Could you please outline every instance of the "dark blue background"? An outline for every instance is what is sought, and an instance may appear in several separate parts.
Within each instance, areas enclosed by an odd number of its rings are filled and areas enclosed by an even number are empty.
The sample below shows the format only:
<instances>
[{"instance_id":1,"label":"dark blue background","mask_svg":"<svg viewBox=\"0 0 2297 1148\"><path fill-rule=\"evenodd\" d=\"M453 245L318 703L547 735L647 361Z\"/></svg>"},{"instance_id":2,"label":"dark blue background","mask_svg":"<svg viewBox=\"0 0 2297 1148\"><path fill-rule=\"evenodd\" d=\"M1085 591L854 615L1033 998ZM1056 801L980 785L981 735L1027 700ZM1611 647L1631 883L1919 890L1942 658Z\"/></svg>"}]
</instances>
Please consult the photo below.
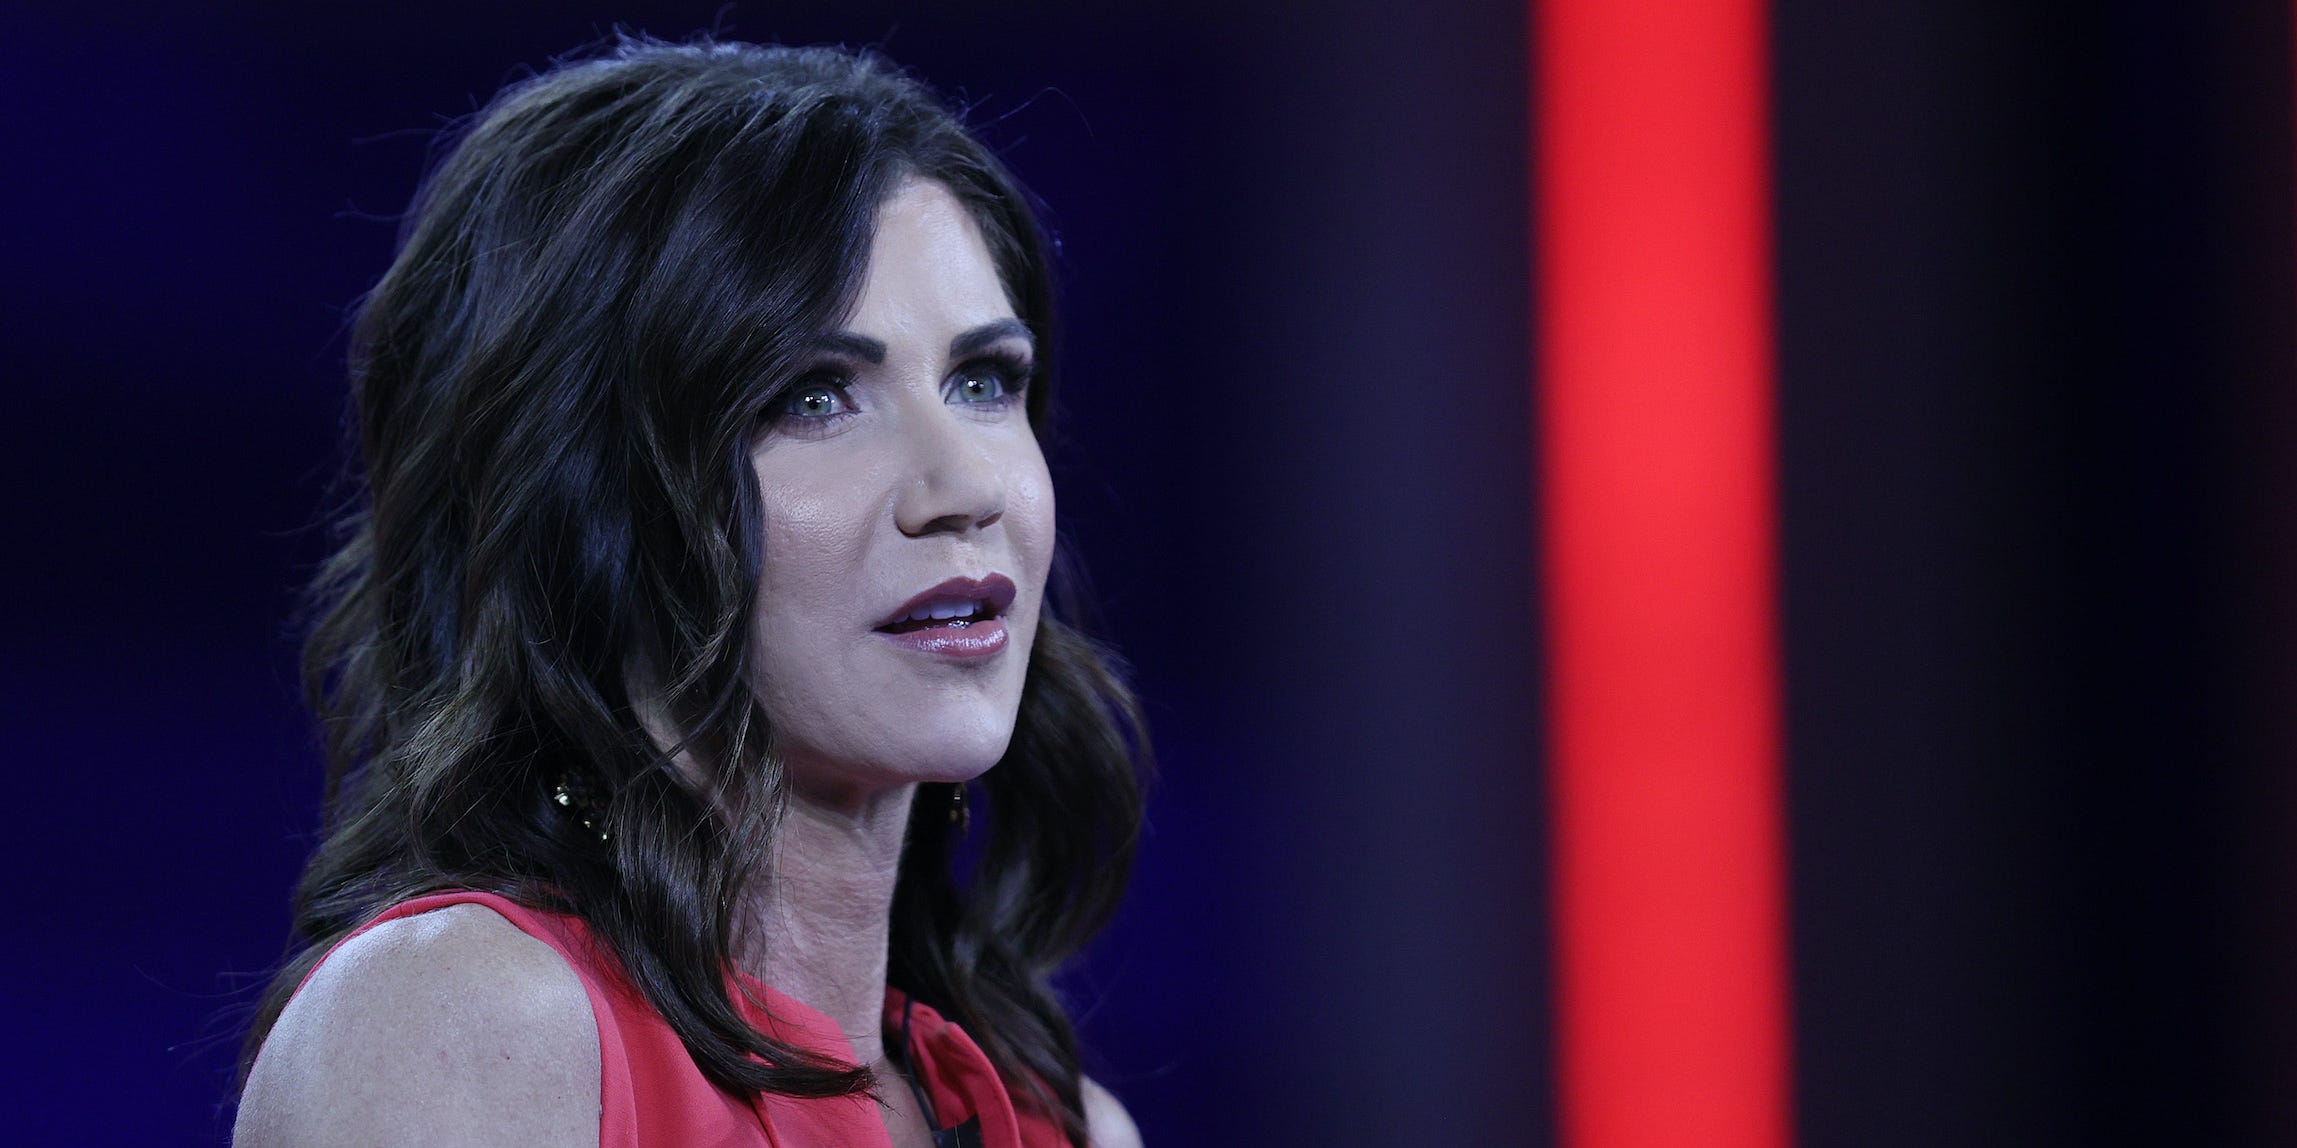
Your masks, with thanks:
<instances>
[{"instance_id":1,"label":"dark blue background","mask_svg":"<svg viewBox=\"0 0 2297 1148\"><path fill-rule=\"evenodd\" d=\"M743 38L877 45L959 101L1052 209L1068 315L1065 443L1055 456L1063 524L1093 575L1113 639L1136 664L1163 762L1134 897L1073 983L1099 1076L1125 1097L1153 1143L1220 1143L1328 1132L1392 1140L1424 1125L1406 1098L1470 1084L1481 1098L1435 1121L1471 1139L1537 1125L1541 985L1522 325L1518 18L1369 10L1339 39L1279 12L1184 6L742 4L721 25ZM311 844L319 773L293 687L292 593L324 550L319 522L341 432L344 312L382 269L433 129L517 75L622 23L673 38L717 23L717 3L45 8L12 13L4 50L9 251L1 278L10 482L4 751L10 780L0 855L18 876L0 968L9 1031L0 1140L217 1143L229 1128L223 1097L246 1003L283 948L288 888ZM1394 1105L1364 1104L1373 1078L1397 1090Z\"/></svg>"},{"instance_id":2,"label":"dark blue background","mask_svg":"<svg viewBox=\"0 0 2297 1148\"><path fill-rule=\"evenodd\" d=\"M2279 2L1779 2L1774 7L1783 527L1799 1127L1812 1145L2297 1142L2297 394L2289 12ZM1164 764L1134 897L1071 985L1100 1076L1125 1097L1152 1144L1544 1143L1552 1118L1528 386L1522 13L1486 3L737 4L722 25L743 38L877 45L956 98L1053 210L1069 324L1060 512L1147 697ZM342 416L345 309L382 269L434 127L619 21L673 38L721 22L715 3L166 7L17 5L0 44L0 479L1 863L12 880L0 950L0 1139L28 1143L220 1143L238 1026L284 941L288 888L311 844L319 772L293 686L292 594L316 560Z\"/></svg>"}]
</instances>

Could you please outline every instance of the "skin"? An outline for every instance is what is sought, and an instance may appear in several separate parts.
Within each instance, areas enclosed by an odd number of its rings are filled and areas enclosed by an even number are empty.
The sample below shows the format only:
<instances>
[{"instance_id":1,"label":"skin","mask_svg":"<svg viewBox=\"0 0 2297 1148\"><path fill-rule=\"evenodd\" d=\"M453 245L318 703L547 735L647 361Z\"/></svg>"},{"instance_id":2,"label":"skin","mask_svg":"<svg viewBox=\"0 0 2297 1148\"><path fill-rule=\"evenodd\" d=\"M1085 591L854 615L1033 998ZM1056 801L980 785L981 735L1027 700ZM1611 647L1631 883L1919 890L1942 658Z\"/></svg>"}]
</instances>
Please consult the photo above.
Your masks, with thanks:
<instances>
[{"instance_id":1,"label":"skin","mask_svg":"<svg viewBox=\"0 0 2297 1148\"><path fill-rule=\"evenodd\" d=\"M764 567L757 605L758 688L791 782L790 807L778 833L771 878L754 893L739 962L766 982L818 1008L848 1034L858 1059L895 1080L880 1031L892 899L909 809L918 782L970 780L996 763L1010 741L1053 548L1052 483L1017 390L1002 395L991 371L949 358L952 339L1015 318L987 249L969 214L939 184L911 181L885 203L856 310L840 333L884 346L882 363L843 353L823 354L814 368L840 381L801 385L751 453L764 503ZM956 662L902 649L874 630L916 594L954 576L984 577L993 572L1012 578L1018 593L1006 618L1009 646L986 661ZM930 1142L907 1088L881 1089L895 1144ZM1018 331L988 348L1027 359L1029 336Z\"/></svg>"},{"instance_id":2,"label":"skin","mask_svg":"<svg viewBox=\"0 0 2297 1148\"><path fill-rule=\"evenodd\" d=\"M908 812L920 782L969 781L997 762L1011 738L1054 543L1054 498L1044 459L1011 378L976 353L953 359L951 340L1015 318L986 245L968 212L939 184L911 179L882 205L862 291L840 335L884 348L877 360L829 346L751 451L764 502L764 561L757 606L758 692L774 724L792 790L769 877L745 896L736 961L749 973L818 1009L847 1033L856 1059L880 1073L884 1121L892 1145L930 1145L927 1123L890 1059L880 1029L893 893ZM458 906L383 924L341 947L285 1009L252 1068L233 1137L239 1145L595 1145L599 1104L598 1033L579 979L555 952L481 906ZM959 663L900 648L874 630L915 594L953 576L985 577L994 571L1014 581L1007 648L989 659ZM1121 1103L1092 1081L1084 1085L1090 1140L1100 1148L1132 1148L1140 1139ZM975 351L1027 363L1029 336L1014 330Z\"/></svg>"}]
</instances>

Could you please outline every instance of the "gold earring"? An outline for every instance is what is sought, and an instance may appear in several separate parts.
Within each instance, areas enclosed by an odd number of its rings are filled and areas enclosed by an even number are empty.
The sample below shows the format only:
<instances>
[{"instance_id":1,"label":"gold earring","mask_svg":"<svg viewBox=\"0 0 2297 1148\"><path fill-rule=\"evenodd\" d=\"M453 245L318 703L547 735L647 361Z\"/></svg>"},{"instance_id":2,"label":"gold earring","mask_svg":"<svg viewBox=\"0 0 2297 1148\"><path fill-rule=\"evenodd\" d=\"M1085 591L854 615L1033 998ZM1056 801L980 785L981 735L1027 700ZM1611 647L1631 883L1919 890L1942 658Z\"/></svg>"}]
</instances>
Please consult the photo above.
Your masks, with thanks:
<instances>
[{"instance_id":1,"label":"gold earring","mask_svg":"<svg viewBox=\"0 0 2297 1148\"><path fill-rule=\"evenodd\" d=\"M958 783L953 786L953 796L949 816L950 823L957 826L960 836L970 834L970 810L966 798L966 787L964 783Z\"/></svg>"},{"instance_id":2,"label":"gold earring","mask_svg":"<svg viewBox=\"0 0 2297 1148\"><path fill-rule=\"evenodd\" d=\"M610 839L610 833L599 825L603 818L603 812L595 803L577 798L563 779L554 784L552 799L556 805L573 813L585 829L595 834L599 841L605 842Z\"/></svg>"}]
</instances>

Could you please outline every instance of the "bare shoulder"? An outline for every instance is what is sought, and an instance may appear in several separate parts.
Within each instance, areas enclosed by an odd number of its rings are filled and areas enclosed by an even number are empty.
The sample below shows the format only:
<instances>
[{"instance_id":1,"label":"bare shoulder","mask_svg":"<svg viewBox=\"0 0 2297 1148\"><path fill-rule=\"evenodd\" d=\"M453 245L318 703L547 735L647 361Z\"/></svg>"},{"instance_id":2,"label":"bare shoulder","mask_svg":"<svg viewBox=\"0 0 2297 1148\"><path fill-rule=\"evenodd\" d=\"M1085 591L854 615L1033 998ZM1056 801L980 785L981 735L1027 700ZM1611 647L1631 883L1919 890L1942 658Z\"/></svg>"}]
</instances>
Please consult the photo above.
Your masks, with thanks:
<instances>
[{"instance_id":1,"label":"bare shoulder","mask_svg":"<svg viewBox=\"0 0 2297 1148\"><path fill-rule=\"evenodd\" d=\"M458 905L384 923L342 945L324 962L283 1011L252 1066L233 1132L239 1148L278 1145L597 1145L600 1068L596 1023L581 981L558 953L482 905Z\"/></svg>"},{"instance_id":2,"label":"bare shoulder","mask_svg":"<svg viewBox=\"0 0 2297 1148\"><path fill-rule=\"evenodd\" d=\"M1088 1148L1141 1148L1141 1137L1127 1110L1115 1096L1091 1078L1084 1077L1081 1089L1089 1142Z\"/></svg>"}]
</instances>

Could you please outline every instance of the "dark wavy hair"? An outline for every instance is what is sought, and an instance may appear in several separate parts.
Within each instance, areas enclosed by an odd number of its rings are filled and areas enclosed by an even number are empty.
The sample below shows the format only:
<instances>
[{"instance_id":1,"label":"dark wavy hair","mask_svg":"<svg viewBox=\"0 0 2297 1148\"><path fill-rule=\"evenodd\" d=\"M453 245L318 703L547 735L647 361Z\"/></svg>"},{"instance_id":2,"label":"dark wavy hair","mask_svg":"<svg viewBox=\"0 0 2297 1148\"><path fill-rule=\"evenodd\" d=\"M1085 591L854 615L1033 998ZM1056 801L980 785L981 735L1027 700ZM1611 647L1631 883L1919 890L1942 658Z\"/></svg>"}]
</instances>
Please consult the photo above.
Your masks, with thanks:
<instances>
[{"instance_id":1,"label":"dark wavy hair","mask_svg":"<svg viewBox=\"0 0 2297 1148\"><path fill-rule=\"evenodd\" d=\"M785 790L767 719L750 685L752 605L761 572L761 498L746 452L763 417L798 375L803 348L847 314L859 291L877 207L904 178L938 180L978 221L1017 315L1034 333L1044 371L1025 391L1032 428L1046 434L1054 315L1046 241L1024 190L932 93L871 53L620 35L604 50L512 85L459 128L407 213L395 262L358 308L349 348L359 464L341 546L314 580L304 686L326 736L324 833L294 898L299 951L271 981L245 1044L243 1071L295 989L330 945L392 903L439 888L484 889L583 918L712 1081L729 1090L825 1097L872 1088L869 1071L818 1060L745 1024L727 992L739 895L763 869ZM1078 629L1074 568L1058 554L1008 753L978 784L988 826L962 882L945 801L915 801L892 910L890 977L965 1026L1014 1090L1084 1140L1078 1044L1049 976L1110 918L1125 886L1140 825L1146 732L1117 660ZM559 784L595 800L606 842L552 800ZM664 748L640 716L660 714L680 740ZM671 764L680 750L705 764L700 779Z\"/></svg>"}]
</instances>

